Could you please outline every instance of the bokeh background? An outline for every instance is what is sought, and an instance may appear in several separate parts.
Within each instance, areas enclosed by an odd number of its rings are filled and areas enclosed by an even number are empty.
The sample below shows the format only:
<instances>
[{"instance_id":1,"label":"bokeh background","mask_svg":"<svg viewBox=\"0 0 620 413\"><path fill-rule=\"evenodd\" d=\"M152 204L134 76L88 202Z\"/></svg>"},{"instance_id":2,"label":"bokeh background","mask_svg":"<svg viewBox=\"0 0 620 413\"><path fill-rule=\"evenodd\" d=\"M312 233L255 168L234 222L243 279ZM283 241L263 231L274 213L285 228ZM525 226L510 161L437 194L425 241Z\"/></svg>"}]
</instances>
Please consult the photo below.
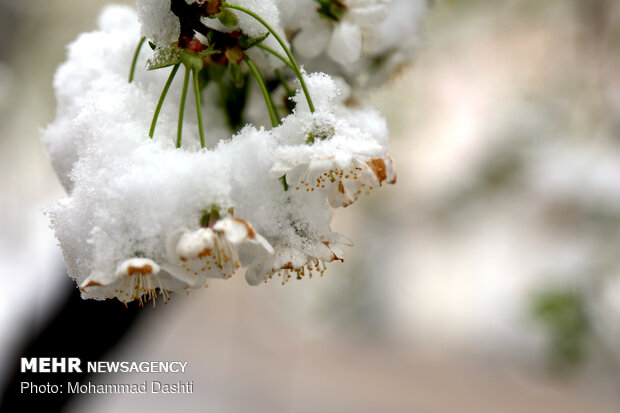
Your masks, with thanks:
<instances>
[{"instance_id":1,"label":"bokeh background","mask_svg":"<svg viewBox=\"0 0 620 413\"><path fill-rule=\"evenodd\" d=\"M105 395L74 398L64 409L70 412L104 412L120 410L238 412L620 412L620 3L610 0L551 0L435 1L424 22L424 35L415 65L396 76L390 86L368 94L363 100L380 108L391 126L391 151L399 169L399 184L375 192L334 216L334 228L355 241L343 264L331 264L324 278L249 288L240 277L210 284L208 289L174 299L167 307L145 308L132 326L102 357L107 360L188 360L188 373L163 380L194 380L193 395ZM39 140L39 130L54 118L52 80L55 68L64 60L65 46L81 32L94 29L97 15L106 0L0 0L0 288L0 387L10 380L9 369L27 336L36 336L68 296L78 293L64 272L61 255L42 209L64 195ZM88 376L96 383L140 382L159 378L154 374ZM75 344L84 339L79 323L62 339ZM104 330L115 320L102 317L95 320Z\"/></svg>"}]
</instances>

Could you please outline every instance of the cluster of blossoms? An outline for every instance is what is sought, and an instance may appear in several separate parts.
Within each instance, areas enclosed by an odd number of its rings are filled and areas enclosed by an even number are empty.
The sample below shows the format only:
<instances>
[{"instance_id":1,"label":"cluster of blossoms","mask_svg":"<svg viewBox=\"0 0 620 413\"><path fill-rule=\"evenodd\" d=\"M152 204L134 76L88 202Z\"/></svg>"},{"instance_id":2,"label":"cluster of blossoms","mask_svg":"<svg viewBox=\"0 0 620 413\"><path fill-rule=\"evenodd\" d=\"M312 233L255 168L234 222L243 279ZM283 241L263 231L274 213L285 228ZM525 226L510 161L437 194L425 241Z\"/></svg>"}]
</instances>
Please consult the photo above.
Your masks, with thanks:
<instances>
[{"instance_id":1,"label":"cluster of blossoms","mask_svg":"<svg viewBox=\"0 0 620 413\"><path fill-rule=\"evenodd\" d=\"M385 122L376 110L346 107L348 92L357 85L319 72L308 74L298 65L295 56L317 56L317 51L306 51L308 31L329 30L329 56L345 57L337 51L352 48L342 63L371 59L359 46L371 32L379 36L378 30L370 30L388 15L387 2L380 0L238 0L234 4L215 0L137 0L137 11L121 6L108 6L99 18L99 30L81 35L69 48L68 59L57 71L55 83L58 105L56 120L44 130L43 137L54 167L69 195L47 209L70 274L77 282L84 298L103 299L116 298L123 302L168 299L172 292L184 292L206 285L208 278L228 279L244 268L247 282L253 286L279 276L283 282L323 273L327 263L343 259L342 247L352 243L330 229L331 208L346 207L372 189L397 181L393 162L386 149L388 134ZM185 78L175 76L179 68L185 68ZM368 69L360 64L359 74ZM271 127L261 123L269 118ZM295 14L304 11L306 19ZM283 95L281 103L273 98Z\"/></svg>"}]
</instances>

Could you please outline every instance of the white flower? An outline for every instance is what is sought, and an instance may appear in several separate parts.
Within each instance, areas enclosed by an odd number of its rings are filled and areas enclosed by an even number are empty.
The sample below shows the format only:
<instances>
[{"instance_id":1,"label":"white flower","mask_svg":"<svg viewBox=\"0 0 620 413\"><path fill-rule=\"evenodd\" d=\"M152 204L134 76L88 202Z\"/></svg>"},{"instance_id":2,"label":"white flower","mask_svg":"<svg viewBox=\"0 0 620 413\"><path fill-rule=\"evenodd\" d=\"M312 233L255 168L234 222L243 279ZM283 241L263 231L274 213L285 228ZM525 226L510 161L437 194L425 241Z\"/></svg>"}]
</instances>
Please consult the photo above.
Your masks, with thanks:
<instances>
[{"instance_id":1,"label":"white flower","mask_svg":"<svg viewBox=\"0 0 620 413\"><path fill-rule=\"evenodd\" d=\"M139 301L141 307L146 302L152 300L154 307L159 293L164 299L164 305L170 298L170 293L184 291L195 287L192 279L181 274L174 274L162 271L160 266L151 259L143 258L130 258L121 263L114 273L94 270L80 285L80 289L85 297L94 296L106 298L116 298L125 304L135 300Z\"/></svg>"},{"instance_id":2,"label":"white flower","mask_svg":"<svg viewBox=\"0 0 620 413\"><path fill-rule=\"evenodd\" d=\"M250 260L265 260L273 256L274 251L270 244L245 220L228 216L217 221L212 227L200 228L194 231L183 229L175 232L168 241L168 261L158 264L149 258L131 258L122 262L113 273L96 270L80 284L80 288L86 297L118 298L123 304L136 300L142 305L148 301L157 300L158 294L164 296L164 304L168 301L172 292L187 292L191 289L199 288L206 284L206 278L230 278L241 266L239 259L241 253Z\"/></svg>"},{"instance_id":3,"label":"white flower","mask_svg":"<svg viewBox=\"0 0 620 413\"><path fill-rule=\"evenodd\" d=\"M369 191L377 187L382 186L383 182L390 184L395 184L397 178L394 166L394 162L390 156L386 156L382 158L373 158L353 157L350 165L343 169L331 169L319 176L319 182L325 182L327 181L331 183L329 191L328 200L331 206L335 208L340 206L345 207L357 200L362 193L369 193Z\"/></svg>"},{"instance_id":4,"label":"white flower","mask_svg":"<svg viewBox=\"0 0 620 413\"><path fill-rule=\"evenodd\" d=\"M212 227L200 228L194 231L183 229L176 232L170 239L168 243L168 256L169 262L164 268L171 273L176 275L187 274L196 278L196 283L203 286L208 278L231 278L241 266L240 257L251 260L253 256L261 259L272 256L274 251L268 241L264 238L246 221L238 218L228 216L217 221Z\"/></svg>"},{"instance_id":5,"label":"white flower","mask_svg":"<svg viewBox=\"0 0 620 413\"><path fill-rule=\"evenodd\" d=\"M382 157L373 157L357 155L347 156L340 154L335 154L331 156L316 156L309 159L298 159L293 163L289 160L276 162L273 169L274 174L286 174L289 184L295 191L308 192L326 192L328 201L332 207L347 207L359 198L362 193L368 193L375 188L380 186L384 183L392 184L396 183L397 177L393 160L388 154Z\"/></svg>"},{"instance_id":6,"label":"white flower","mask_svg":"<svg viewBox=\"0 0 620 413\"><path fill-rule=\"evenodd\" d=\"M309 246L306 252L293 248L285 246L279 247L273 255L262 260L257 260L254 264L250 265L246 271L246 280L251 285L256 285L262 282L266 282L275 276L282 277L282 285L286 284L294 275L298 280L307 275L311 278L315 274L322 276L326 268L326 263L334 261L343 261L343 253L340 246L352 246L352 243L344 237L338 234L332 234L333 241L307 241Z\"/></svg>"},{"instance_id":7,"label":"white flower","mask_svg":"<svg viewBox=\"0 0 620 413\"><path fill-rule=\"evenodd\" d=\"M293 44L297 53L306 58L315 58L326 50L330 58L343 65L348 65L358 61L363 51L363 44L366 38L376 37L376 28L387 15L387 1L381 0L350 0L346 1L332 0L334 6L342 11L342 17L334 17L329 19L316 13L313 18L309 19L304 23L294 39Z\"/></svg>"},{"instance_id":8,"label":"white flower","mask_svg":"<svg viewBox=\"0 0 620 413\"><path fill-rule=\"evenodd\" d=\"M358 60L355 65L346 67L346 73L353 73L357 76L348 76L348 80L352 83L352 87L356 93L361 90L383 85L393 79L414 61L420 46L423 41L423 26L422 22L428 8L426 0L391 0L387 17L376 29L375 35L365 37L363 54L364 58Z\"/></svg>"}]
</instances>

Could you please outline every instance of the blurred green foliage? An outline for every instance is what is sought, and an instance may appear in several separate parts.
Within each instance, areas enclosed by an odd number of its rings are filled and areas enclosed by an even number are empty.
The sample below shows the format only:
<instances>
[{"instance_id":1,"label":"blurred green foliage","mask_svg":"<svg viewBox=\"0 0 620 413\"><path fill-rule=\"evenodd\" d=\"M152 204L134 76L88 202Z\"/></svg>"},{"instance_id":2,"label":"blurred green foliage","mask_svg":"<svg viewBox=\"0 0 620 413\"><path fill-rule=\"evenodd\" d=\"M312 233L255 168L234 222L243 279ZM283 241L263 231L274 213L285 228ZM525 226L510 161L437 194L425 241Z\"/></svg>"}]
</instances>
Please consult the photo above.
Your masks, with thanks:
<instances>
[{"instance_id":1,"label":"blurred green foliage","mask_svg":"<svg viewBox=\"0 0 620 413\"><path fill-rule=\"evenodd\" d=\"M543 325L549 337L549 354L550 366L554 371L563 373L581 365L587 356L587 344L590 331L588 316L585 310L584 298L578 291L560 290L550 290L536 294L533 298L531 305L532 314L538 322Z\"/></svg>"}]
</instances>

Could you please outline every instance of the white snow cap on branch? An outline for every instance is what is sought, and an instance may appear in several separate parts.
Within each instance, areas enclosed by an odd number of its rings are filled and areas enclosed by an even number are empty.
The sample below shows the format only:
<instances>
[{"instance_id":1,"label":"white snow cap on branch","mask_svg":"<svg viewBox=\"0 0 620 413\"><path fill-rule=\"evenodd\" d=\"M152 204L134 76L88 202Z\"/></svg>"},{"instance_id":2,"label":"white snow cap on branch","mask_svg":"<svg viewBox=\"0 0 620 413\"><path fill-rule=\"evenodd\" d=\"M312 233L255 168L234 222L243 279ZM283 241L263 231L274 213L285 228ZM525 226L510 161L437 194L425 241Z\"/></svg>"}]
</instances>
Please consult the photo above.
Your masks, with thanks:
<instances>
[{"instance_id":1,"label":"white snow cap on branch","mask_svg":"<svg viewBox=\"0 0 620 413\"><path fill-rule=\"evenodd\" d=\"M183 81L179 77L171 81L167 97L157 105L171 69L146 71L142 69L153 52L147 46L138 53L134 82L126 81L136 44L142 35L161 48L179 40L179 19L171 12L169 0L137 0L138 13L120 5L107 7L99 19L100 30L82 35L69 47L68 60L59 68L54 83L58 102L57 117L44 131L42 138L48 149L52 163L69 195L47 209L71 277L76 280L85 298L144 302L161 296L167 302L172 292L184 292L203 286L209 278L227 279L247 267L246 278L252 286L278 275L286 280L324 272L328 262L344 260L341 247L352 243L330 229L331 207L346 207L373 188L397 181L393 162L387 151L388 132L385 121L375 109L352 109L345 106L336 83L327 73L302 74L315 110L300 87L292 98L296 108L271 129L248 124L236 132L226 132L218 90L228 85L206 70L207 81L194 74L197 98L203 101L199 115L211 146L201 147L194 99L187 99L184 118L179 110ZM256 12L284 34L279 15L290 19L289 1L242 0L236 3ZM238 29L252 38L266 33L264 26L240 11ZM385 7L382 2L351 2L347 19L351 20L360 7ZM316 11L317 2L300 2ZM222 64L215 61L197 60L203 65ZM175 143L182 130L182 144L179 148ZM201 48L185 53L196 57ZM293 82L288 87L302 86Z\"/></svg>"}]
</instances>

